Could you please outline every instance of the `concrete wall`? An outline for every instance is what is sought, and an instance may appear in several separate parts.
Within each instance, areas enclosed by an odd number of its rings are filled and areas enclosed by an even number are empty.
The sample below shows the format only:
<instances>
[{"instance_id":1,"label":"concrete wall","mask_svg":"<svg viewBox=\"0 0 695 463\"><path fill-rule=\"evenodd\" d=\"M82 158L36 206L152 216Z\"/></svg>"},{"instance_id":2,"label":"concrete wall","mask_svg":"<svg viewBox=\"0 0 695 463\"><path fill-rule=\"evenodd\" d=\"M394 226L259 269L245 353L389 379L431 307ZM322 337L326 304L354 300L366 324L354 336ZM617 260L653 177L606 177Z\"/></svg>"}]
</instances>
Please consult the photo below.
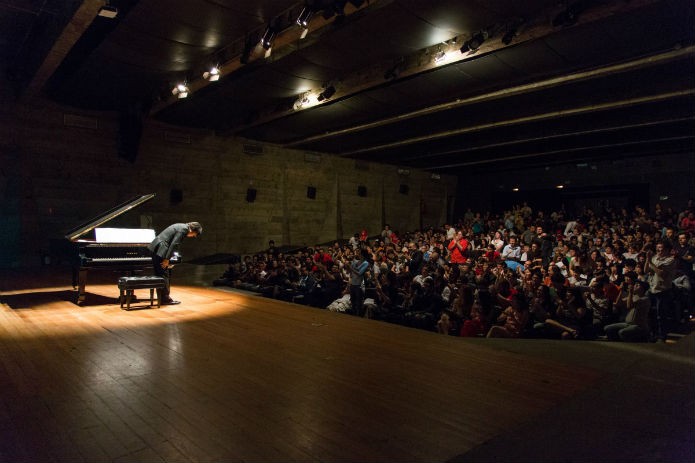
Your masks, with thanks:
<instances>
[{"instance_id":1,"label":"concrete wall","mask_svg":"<svg viewBox=\"0 0 695 463\"><path fill-rule=\"evenodd\" d=\"M109 225L160 230L174 222L198 220L205 226L204 234L195 246L186 246L186 257L191 258L218 253L245 253L264 249L271 238L279 245L311 245L349 236L365 227L371 235L380 233L383 223L390 223L393 229L406 231L429 225L440 225L446 221L447 198L455 195L457 178L444 176L435 182L428 173L411 170L408 176L399 175L397 167L365 163L357 166L353 161L318 153L308 153L262 144L262 154L247 154L244 145L253 142L146 121L134 163L119 156L119 121L117 115L79 111L41 101L6 107L0 111L0 238L5 245L0 258L0 267L31 265L40 261L52 238L60 238L66 231L138 194L157 193L155 198ZM255 202L246 202L246 193L250 187L257 191ZM181 202L171 201L170 190L181 190ZM308 186L316 188L316 199L307 198ZM360 185L368 189L365 197L358 196L357 190ZM408 185L408 195L399 193L400 184Z\"/></svg>"}]
</instances>

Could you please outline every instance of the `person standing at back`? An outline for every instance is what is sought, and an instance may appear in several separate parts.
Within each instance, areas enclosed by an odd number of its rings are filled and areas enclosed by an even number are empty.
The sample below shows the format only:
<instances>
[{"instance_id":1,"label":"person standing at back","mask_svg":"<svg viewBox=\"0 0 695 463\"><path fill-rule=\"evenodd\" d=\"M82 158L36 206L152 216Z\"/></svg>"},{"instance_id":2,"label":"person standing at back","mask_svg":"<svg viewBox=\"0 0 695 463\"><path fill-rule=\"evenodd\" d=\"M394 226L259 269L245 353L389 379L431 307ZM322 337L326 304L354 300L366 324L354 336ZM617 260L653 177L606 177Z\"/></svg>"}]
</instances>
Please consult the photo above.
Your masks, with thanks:
<instances>
[{"instance_id":1,"label":"person standing at back","mask_svg":"<svg viewBox=\"0 0 695 463\"><path fill-rule=\"evenodd\" d=\"M675 277L676 265L676 261L672 255L672 247L669 241L661 241L656 244L656 254L652 255L651 251L648 251L644 269L645 274L652 274L650 281L650 291L655 318L654 326L652 326L656 339L662 342L666 340L670 328L672 328L676 317L673 310L673 281Z\"/></svg>"},{"instance_id":2,"label":"person standing at back","mask_svg":"<svg viewBox=\"0 0 695 463\"><path fill-rule=\"evenodd\" d=\"M181 303L170 298L170 284L168 271L171 257L185 237L197 237L201 234L203 229L200 223L196 222L191 222L187 223L176 223L171 225L165 229L148 245L148 249L152 252L152 259L154 274L165 279L166 286L161 290L161 300L162 304L172 305Z\"/></svg>"}]
</instances>

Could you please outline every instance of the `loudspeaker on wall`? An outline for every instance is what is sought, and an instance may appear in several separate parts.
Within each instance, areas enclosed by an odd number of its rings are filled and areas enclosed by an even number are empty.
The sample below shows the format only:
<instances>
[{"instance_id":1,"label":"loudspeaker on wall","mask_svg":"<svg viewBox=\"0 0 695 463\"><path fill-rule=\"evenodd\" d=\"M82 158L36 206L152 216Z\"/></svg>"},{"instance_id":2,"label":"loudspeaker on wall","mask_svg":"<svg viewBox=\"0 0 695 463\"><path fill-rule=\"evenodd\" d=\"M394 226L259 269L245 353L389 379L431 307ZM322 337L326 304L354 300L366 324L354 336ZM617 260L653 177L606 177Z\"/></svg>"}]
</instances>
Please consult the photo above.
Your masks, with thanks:
<instances>
[{"instance_id":1,"label":"loudspeaker on wall","mask_svg":"<svg viewBox=\"0 0 695 463\"><path fill-rule=\"evenodd\" d=\"M402 194L407 195L409 192L409 186L406 184L400 184L399 189L399 193Z\"/></svg>"},{"instance_id":2,"label":"loudspeaker on wall","mask_svg":"<svg viewBox=\"0 0 695 463\"><path fill-rule=\"evenodd\" d=\"M317 191L315 187L312 186L308 186L307 189L307 198L311 199L315 199Z\"/></svg>"},{"instance_id":3,"label":"loudspeaker on wall","mask_svg":"<svg viewBox=\"0 0 695 463\"><path fill-rule=\"evenodd\" d=\"M366 197L367 195L367 190L366 186L361 185L359 186L358 187L357 192L358 196L362 197Z\"/></svg>"},{"instance_id":4,"label":"loudspeaker on wall","mask_svg":"<svg viewBox=\"0 0 695 463\"><path fill-rule=\"evenodd\" d=\"M246 201L249 202L254 202L256 198L256 193L257 193L256 189L250 188L247 189L246 197Z\"/></svg>"}]
</instances>

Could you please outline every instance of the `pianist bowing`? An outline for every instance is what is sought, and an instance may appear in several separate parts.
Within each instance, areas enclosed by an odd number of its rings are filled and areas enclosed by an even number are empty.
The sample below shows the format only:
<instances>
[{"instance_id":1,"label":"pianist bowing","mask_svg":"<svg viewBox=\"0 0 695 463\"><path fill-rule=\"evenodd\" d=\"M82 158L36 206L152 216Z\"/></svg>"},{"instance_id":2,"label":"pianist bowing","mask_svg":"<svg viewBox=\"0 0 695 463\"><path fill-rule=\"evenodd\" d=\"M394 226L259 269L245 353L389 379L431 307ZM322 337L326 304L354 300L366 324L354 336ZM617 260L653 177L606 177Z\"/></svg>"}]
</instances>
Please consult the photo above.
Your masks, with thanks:
<instances>
[{"instance_id":1,"label":"pianist bowing","mask_svg":"<svg viewBox=\"0 0 695 463\"><path fill-rule=\"evenodd\" d=\"M147 248L152 252L152 261L154 274L165 279L166 285L161 294L161 303L171 305L180 303L170 297L169 269L171 265L170 259L185 237L198 237L202 232L202 227L200 223L196 222L191 222L187 223L178 223L172 224L155 237Z\"/></svg>"}]
</instances>

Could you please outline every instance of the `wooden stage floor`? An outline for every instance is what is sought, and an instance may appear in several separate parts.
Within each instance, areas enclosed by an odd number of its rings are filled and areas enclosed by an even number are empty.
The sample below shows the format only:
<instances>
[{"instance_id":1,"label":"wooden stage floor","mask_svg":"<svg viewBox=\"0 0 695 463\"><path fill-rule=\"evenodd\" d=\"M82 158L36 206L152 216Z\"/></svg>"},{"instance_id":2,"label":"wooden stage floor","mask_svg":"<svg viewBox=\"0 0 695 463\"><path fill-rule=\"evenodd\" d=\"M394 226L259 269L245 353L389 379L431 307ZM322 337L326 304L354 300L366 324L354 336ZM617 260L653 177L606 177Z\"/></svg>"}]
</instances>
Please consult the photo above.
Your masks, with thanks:
<instances>
[{"instance_id":1,"label":"wooden stage floor","mask_svg":"<svg viewBox=\"0 0 695 463\"><path fill-rule=\"evenodd\" d=\"M0 272L0 461L115 461L120 462L245 461L325 461L406 462L485 461L693 461L695 400L692 336L674 345L624 345L605 342L461 339L194 284L174 284L172 293L182 304L127 311L120 309L115 279L87 284L87 303L82 307L73 304L74 292L65 277L42 270ZM144 299L150 292L144 289L137 294Z\"/></svg>"}]
</instances>

